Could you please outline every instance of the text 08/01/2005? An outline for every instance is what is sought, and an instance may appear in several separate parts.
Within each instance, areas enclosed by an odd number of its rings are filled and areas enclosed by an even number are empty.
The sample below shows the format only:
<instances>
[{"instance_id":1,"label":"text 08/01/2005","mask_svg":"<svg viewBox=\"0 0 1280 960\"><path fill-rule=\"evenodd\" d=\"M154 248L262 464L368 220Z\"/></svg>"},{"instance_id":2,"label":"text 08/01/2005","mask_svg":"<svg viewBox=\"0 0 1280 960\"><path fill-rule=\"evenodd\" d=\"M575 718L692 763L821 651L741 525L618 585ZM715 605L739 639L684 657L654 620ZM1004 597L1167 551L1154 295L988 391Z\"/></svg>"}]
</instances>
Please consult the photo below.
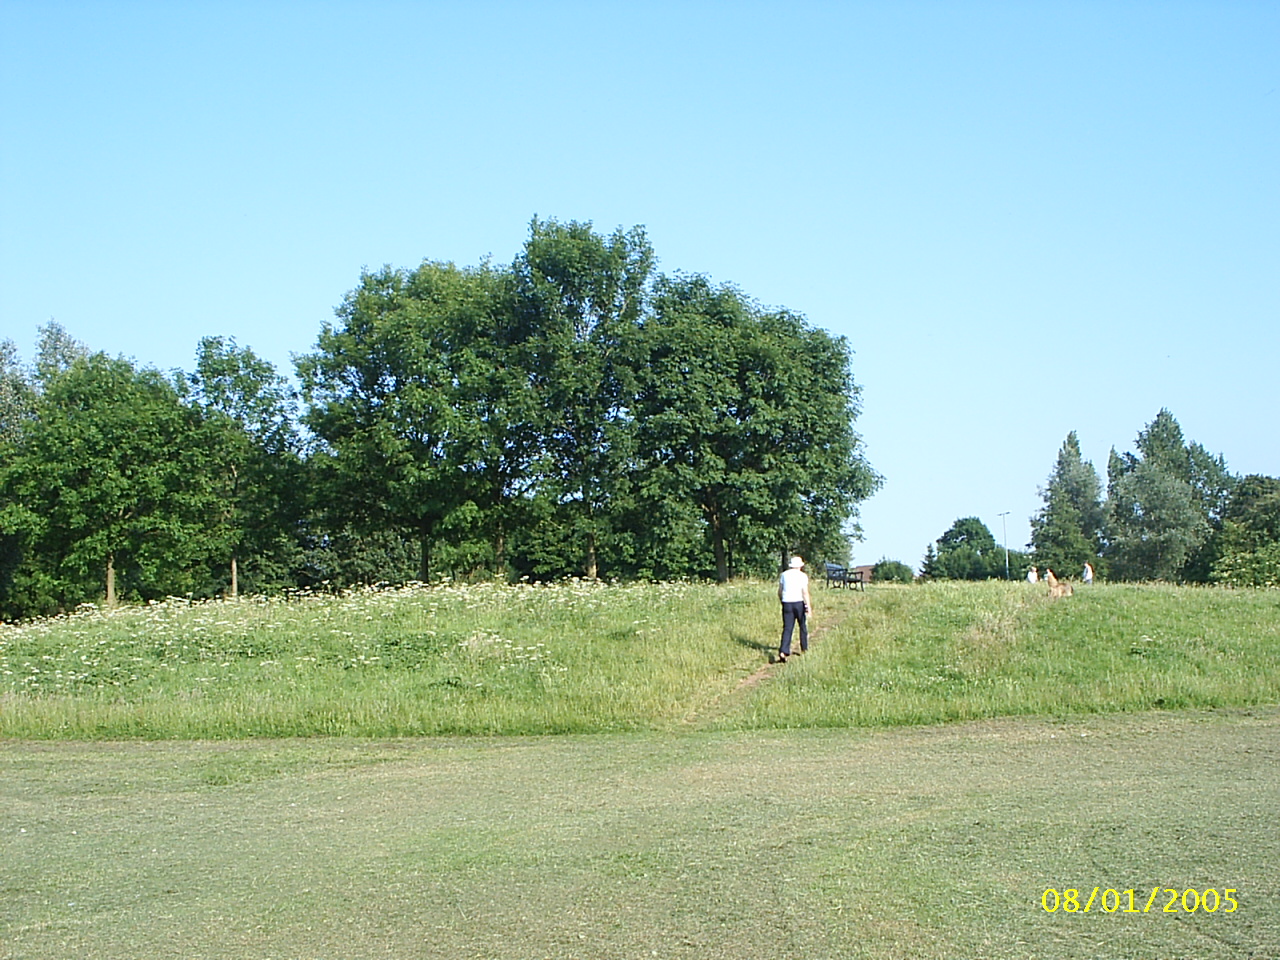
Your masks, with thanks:
<instances>
[{"instance_id":1,"label":"text 08/01/2005","mask_svg":"<svg viewBox=\"0 0 1280 960\"><path fill-rule=\"evenodd\" d=\"M1192 913L1202 910L1207 913L1233 913L1240 907L1235 895L1239 888L1225 888L1220 892L1215 887L1200 891L1190 887L1180 892L1173 888L1154 887L1142 906L1139 891L1133 889L1121 890L1096 886L1084 901L1079 889L1070 888L1060 891L1048 887L1041 896L1041 905L1046 912L1087 913L1095 907L1106 913L1149 913L1154 908L1161 913Z\"/></svg>"}]
</instances>

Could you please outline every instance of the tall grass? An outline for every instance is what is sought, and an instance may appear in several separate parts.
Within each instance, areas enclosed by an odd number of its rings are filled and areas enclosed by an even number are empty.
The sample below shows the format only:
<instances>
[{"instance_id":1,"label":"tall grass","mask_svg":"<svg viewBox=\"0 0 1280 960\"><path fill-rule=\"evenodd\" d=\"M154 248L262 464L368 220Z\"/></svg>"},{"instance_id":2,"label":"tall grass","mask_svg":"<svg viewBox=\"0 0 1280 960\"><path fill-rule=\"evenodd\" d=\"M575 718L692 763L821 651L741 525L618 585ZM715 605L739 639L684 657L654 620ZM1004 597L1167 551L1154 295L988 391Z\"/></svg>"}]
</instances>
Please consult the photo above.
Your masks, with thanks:
<instances>
[{"instance_id":1,"label":"tall grass","mask_svg":"<svg viewBox=\"0 0 1280 960\"><path fill-rule=\"evenodd\" d=\"M614 584L575 582L548 586L481 584L423 586L277 599L189 604L179 601L106 611L87 607L71 616L0 628L0 736L50 738L228 738L262 736L585 733L671 724L757 665L763 656L759 638L772 634L776 600L758 584L733 584L720 588L684 583Z\"/></svg>"},{"instance_id":2,"label":"tall grass","mask_svg":"<svg viewBox=\"0 0 1280 960\"><path fill-rule=\"evenodd\" d=\"M575 582L549 586L441 585L276 599L189 604L179 601L109 611L87 608L71 616L0 627L0 736L61 739L536 734L675 728L690 722L724 728L879 726L1023 714L1060 714L1280 703L1280 592L1099 584L1056 602L1029 585L1001 583L874 587L866 592L816 590L819 633L811 650L759 684L740 685L766 662L777 641L778 613L773 584L610 584Z\"/></svg>"},{"instance_id":3,"label":"tall grass","mask_svg":"<svg viewBox=\"0 0 1280 960\"><path fill-rule=\"evenodd\" d=\"M904 588L879 587L824 640L818 655L789 666L776 683L761 686L719 722L726 727L870 726L927 723L1023 714L1056 715L1158 709L1228 707L1280 702L1280 592L1149 585L1095 585L1058 600L1029 584L989 583L935 583Z\"/></svg>"}]
</instances>

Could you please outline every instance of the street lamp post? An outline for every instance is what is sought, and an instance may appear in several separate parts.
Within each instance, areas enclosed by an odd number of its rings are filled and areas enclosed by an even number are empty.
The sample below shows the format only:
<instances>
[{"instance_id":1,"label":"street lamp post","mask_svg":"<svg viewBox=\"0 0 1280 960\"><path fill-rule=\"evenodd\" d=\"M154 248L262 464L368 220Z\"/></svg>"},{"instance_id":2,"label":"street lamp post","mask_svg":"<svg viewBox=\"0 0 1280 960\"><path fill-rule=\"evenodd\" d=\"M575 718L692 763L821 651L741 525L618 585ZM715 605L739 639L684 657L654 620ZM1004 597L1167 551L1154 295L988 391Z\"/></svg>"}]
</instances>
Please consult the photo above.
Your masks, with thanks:
<instances>
[{"instance_id":1,"label":"street lamp post","mask_svg":"<svg viewBox=\"0 0 1280 960\"><path fill-rule=\"evenodd\" d=\"M1009 559L1009 554L1007 544L1007 530L1005 518L1009 515L1009 510L999 514L1002 519L1002 539L1004 547L1005 557L1006 580L1010 580Z\"/></svg>"}]
</instances>

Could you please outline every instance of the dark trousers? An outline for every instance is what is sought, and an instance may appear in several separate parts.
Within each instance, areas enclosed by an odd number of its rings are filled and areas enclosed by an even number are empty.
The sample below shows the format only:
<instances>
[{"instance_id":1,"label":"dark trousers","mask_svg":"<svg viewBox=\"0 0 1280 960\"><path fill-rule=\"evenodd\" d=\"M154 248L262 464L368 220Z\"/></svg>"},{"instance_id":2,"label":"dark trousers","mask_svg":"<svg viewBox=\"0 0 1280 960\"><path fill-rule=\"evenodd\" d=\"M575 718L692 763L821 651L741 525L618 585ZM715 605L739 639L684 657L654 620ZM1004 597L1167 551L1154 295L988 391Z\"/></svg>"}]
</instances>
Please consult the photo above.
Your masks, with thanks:
<instances>
[{"instance_id":1,"label":"dark trousers","mask_svg":"<svg viewBox=\"0 0 1280 960\"><path fill-rule=\"evenodd\" d=\"M805 608L804 602L786 602L781 604L783 621L783 627L780 650L784 656L790 656L793 631L798 622L799 627L801 651L807 651L808 645L808 635Z\"/></svg>"}]
</instances>

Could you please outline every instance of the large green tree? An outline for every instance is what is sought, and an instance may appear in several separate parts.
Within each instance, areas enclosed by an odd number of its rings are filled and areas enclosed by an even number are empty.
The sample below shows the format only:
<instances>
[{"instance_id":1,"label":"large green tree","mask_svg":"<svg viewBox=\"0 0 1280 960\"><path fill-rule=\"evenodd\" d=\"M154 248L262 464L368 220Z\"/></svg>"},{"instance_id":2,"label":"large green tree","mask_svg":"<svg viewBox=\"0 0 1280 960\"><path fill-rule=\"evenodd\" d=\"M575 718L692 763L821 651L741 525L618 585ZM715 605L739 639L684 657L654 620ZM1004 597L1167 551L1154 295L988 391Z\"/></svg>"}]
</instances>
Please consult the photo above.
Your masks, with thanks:
<instances>
[{"instance_id":1,"label":"large green tree","mask_svg":"<svg viewBox=\"0 0 1280 960\"><path fill-rule=\"evenodd\" d=\"M256 587L281 579L281 575L266 576L263 568L295 547L297 527L305 507L298 437L294 427L297 403L293 388L274 366L228 337L205 337L198 346L195 370L184 378L190 402L200 410L210 442L214 477L221 506L218 516L225 548L223 559L226 571L225 592L234 598L240 592L241 562L248 553L251 567L257 568Z\"/></svg>"},{"instance_id":2,"label":"large green tree","mask_svg":"<svg viewBox=\"0 0 1280 960\"><path fill-rule=\"evenodd\" d=\"M0 342L0 477L12 462L24 430L34 415L36 396L34 384L21 362L15 345L8 339ZM5 607L5 600L12 592L13 578L22 558L21 536L2 521L8 512L6 495L0 486L0 611Z\"/></svg>"},{"instance_id":3,"label":"large green tree","mask_svg":"<svg viewBox=\"0 0 1280 960\"><path fill-rule=\"evenodd\" d=\"M577 569L591 579L599 576L601 548L620 532L616 521L631 491L634 420L628 407L635 392L641 328L655 256L641 227L602 236L588 223L533 220L525 247L513 266L524 365L542 415L539 427L542 449L537 492L550 509L545 519L562 527L578 559Z\"/></svg>"},{"instance_id":4,"label":"large green tree","mask_svg":"<svg viewBox=\"0 0 1280 960\"><path fill-rule=\"evenodd\" d=\"M1005 551L996 542L988 527L977 517L959 518L937 541L937 549L926 553L923 573L925 577L961 580L979 580L1005 577Z\"/></svg>"},{"instance_id":5,"label":"large green tree","mask_svg":"<svg viewBox=\"0 0 1280 960\"><path fill-rule=\"evenodd\" d=\"M175 386L156 370L134 368L131 362L96 353L41 370L42 390L35 411L0 478L5 495L5 527L22 535L24 551L17 604L30 613L64 608L103 596L110 603L123 596L152 597L191 591L194 572L216 548L212 517L216 510L210 467L211 448L200 414L181 403Z\"/></svg>"},{"instance_id":6,"label":"large green tree","mask_svg":"<svg viewBox=\"0 0 1280 960\"><path fill-rule=\"evenodd\" d=\"M465 272L465 308L454 312L455 332L447 348L453 356L455 404L471 424L466 446L458 452L477 491L466 510L456 514L448 560L460 569L473 569L487 563L499 577L508 573L511 534L530 522L530 497L537 480L536 468L543 451L541 425L545 417L529 370L528 332L516 308L515 279L511 270L486 264ZM439 301L440 273L437 265L425 264L409 278L409 295L428 301Z\"/></svg>"},{"instance_id":7,"label":"large green tree","mask_svg":"<svg viewBox=\"0 0 1280 960\"><path fill-rule=\"evenodd\" d=\"M1280 587L1280 478L1250 474L1240 480L1227 507L1212 570L1212 580L1236 586Z\"/></svg>"},{"instance_id":8,"label":"large green tree","mask_svg":"<svg viewBox=\"0 0 1280 960\"><path fill-rule=\"evenodd\" d=\"M1073 430L1068 435L1061 448L1053 471L1041 492L1045 506L1031 519L1031 539L1036 563L1064 575L1081 570L1086 562L1098 567L1106 516L1101 497L1101 482L1092 464L1083 460L1076 434Z\"/></svg>"},{"instance_id":9,"label":"large green tree","mask_svg":"<svg viewBox=\"0 0 1280 960\"><path fill-rule=\"evenodd\" d=\"M659 279L652 314L645 323L645 352L634 409L637 424L636 463L644 514L663 518L665 530L680 531L698 524L720 581L737 571L771 572L782 553L796 550L843 560L847 551L843 530L861 500L873 493L879 480L864 459L853 425L859 393L851 375L848 345L786 312L763 312L730 286L714 286L700 275Z\"/></svg>"},{"instance_id":10,"label":"large green tree","mask_svg":"<svg viewBox=\"0 0 1280 960\"><path fill-rule=\"evenodd\" d=\"M420 547L419 578L430 578L432 546L445 534L465 529L479 502L492 493L479 456L495 425L476 403L492 385L492 287L487 268L461 269L451 264L427 262L411 273L389 268L362 275L360 286L349 294L337 312L338 324L325 324L314 352L299 359L298 369L309 408L304 420L324 446L317 454L322 494L335 527L350 518L367 532L394 531L413 537Z\"/></svg>"},{"instance_id":11,"label":"large green tree","mask_svg":"<svg viewBox=\"0 0 1280 960\"><path fill-rule=\"evenodd\" d=\"M711 564L702 568L723 581L729 577L742 477L736 477L750 443L745 422L750 414L743 393L749 360L744 345L751 338L753 319L749 303L731 287L714 288L702 277L659 278L656 287L653 314L645 320L645 361L641 367L634 410L637 426L636 474L641 512L651 520L647 527L658 542L651 548L658 553L684 548L694 555L681 558L687 562L710 546Z\"/></svg>"},{"instance_id":12,"label":"large green tree","mask_svg":"<svg viewBox=\"0 0 1280 960\"><path fill-rule=\"evenodd\" d=\"M1208 523L1199 508L1189 484L1163 469L1155 462L1139 461L1130 468L1113 475L1109 488L1110 519L1108 553L1111 575L1126 580L1180 580L1189 559L1210 534Z\"/></svg>"},{"instance_id":13,"label":"large green tree","mask_svg":"<svg viewBox=\"0 0 1280 960\"><path fill-rule=\"evenodd\" d=\"M1136 443L1137 453L1118 454L1113 448L1109 461L1105 558L1112 575L1122 579L1202 580L1209 579L1214 541L1237 481L1228 471L1223 457L1210 455L1199 443L1186 443L1180 426L1168 410L1164 409L1139 433Z\"/></svg>"}]
</instances>

